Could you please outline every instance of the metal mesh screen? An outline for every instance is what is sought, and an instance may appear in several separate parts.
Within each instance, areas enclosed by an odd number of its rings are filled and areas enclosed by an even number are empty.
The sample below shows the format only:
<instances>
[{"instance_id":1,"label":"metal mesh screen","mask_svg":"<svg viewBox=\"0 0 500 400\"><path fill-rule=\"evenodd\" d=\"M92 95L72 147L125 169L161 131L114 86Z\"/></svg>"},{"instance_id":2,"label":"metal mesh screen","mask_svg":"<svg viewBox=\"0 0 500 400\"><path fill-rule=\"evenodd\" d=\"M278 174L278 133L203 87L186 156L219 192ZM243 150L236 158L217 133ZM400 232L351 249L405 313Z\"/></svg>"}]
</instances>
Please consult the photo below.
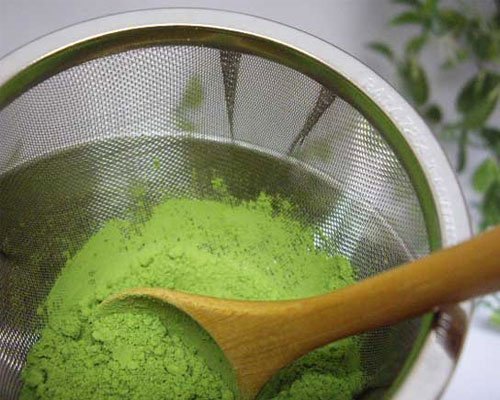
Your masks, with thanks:
<instances>
[{"instance_id":1,"label":"metal mesh screen","mask_svg":"<svg viewBox=\"0 0 500 400\"><path fill-rule=\"evenodd\" d=\"M158 46L126 51L92 60L54 75L24 93L0 112L0 398L16 399L20 386L19 374L31 345L36 341L38 328L42 322L37 315L37 308L47 294L64 262L64 253L76 249L109 218L126 215L134 206L133 186L142 185L146 202L154 206L165 194L200 196L213 175L222 177L237 197L249 198L264 190L291 198L298 206L304 218L322 228L333 244L333 250L347 256L353 263L360 279L429 252L426 228L415 190L395 154L383 138L357 110L334 92L298 71L254 55L197 46ZM401 368L419 331L419 320L414 320L362 335L364 368L372 389L389 386ZM197 182L193 181L193 170L197 171Z\"/></svg>"}]
</instances>

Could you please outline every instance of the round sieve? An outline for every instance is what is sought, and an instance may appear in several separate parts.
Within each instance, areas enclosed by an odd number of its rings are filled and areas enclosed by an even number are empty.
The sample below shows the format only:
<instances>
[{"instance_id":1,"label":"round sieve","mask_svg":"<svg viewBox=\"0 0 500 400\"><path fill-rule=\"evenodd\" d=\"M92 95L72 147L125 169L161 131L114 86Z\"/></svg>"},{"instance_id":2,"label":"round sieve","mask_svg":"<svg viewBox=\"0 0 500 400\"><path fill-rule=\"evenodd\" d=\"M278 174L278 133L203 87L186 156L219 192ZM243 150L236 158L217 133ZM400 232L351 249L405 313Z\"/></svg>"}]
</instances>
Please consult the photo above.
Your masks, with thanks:
<instances>
[{"instance_id":1,"label":"round sieve","mask_svg":"<svg viewBox=\"0 0 500 400\"><path fill-rule=\"evenodd\" d=\"M15 51L0 61L0 398L17 399L21 384L19 376L27 353L37 338L37 331L42 322L36 310L49 291L68 253L76 249L107 220L127 213L137 200L137 186L144 202L154 205L165 195L198 196L214 176L222 177L237 197L250 198L262 190L293 199L305 219L322 229L337 251L350 259L361 279L467 238L471 234L464 202L455 177L433 135L411 107L380 77L349 55L319 39L283 25L249 16L212 10L164 9L134 12L93 20L56 32ZM361 335L363 368L369 384L360 399L379 399L388 394L398 399L435 399L441 394L458 358L470 310L469 303L449 306L434 314Z\"/></svg>"}]
</instances>

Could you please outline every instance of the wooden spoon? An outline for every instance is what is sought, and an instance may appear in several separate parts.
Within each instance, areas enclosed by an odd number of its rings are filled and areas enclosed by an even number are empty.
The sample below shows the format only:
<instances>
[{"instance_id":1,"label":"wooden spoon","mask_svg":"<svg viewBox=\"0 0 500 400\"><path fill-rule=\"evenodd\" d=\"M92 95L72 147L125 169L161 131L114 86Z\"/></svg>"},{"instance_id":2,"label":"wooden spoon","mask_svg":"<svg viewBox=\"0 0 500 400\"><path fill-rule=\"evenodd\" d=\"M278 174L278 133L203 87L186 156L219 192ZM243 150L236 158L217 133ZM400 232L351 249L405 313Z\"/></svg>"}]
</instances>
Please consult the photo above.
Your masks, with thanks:
<instances>
[{"instance_id":1,"label":"wooden spoon","mask_svg":"<svg viewBox=\"0 0 500 400\"><path fill-rule=\"evenodd\" d=\"M134 297L145 297L166 302L182 310L199 323L217 342L234 368L242 398L249 399L255 398L263 386L276 372L301 356L319 347L339 339L375 328L389 325L430 311L438 305L457 302L500 289L500 226L460 245L444 250L365 280L353 285L322 296L290 301L245 301L227 300L195 295L159 288L143 288L131 289L108 298L103 304L108 304Z\"/></svg>"}]
</instances>

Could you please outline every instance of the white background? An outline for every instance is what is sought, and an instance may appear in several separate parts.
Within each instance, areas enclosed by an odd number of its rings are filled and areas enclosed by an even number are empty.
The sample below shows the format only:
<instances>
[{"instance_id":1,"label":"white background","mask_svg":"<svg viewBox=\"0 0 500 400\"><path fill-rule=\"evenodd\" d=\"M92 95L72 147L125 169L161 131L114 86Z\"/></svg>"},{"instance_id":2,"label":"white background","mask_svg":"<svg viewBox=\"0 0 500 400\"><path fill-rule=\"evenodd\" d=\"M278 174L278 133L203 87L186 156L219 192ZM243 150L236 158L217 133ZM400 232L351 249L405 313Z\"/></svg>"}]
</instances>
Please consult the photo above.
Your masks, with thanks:
<instances>
[{"instance_id":1,"label":"white background","mask_svg":"<svg viewBox=\"0 0 500 400\"><path fill-rule=\"evenodd\" d=\"M113 13L146 8L169 7L199 7L232 10L260 16L282 22L308 32L326 40L356 56L390 81L397 85L394 73L390 65L366 48L366 42L382 39L392 43L397 49L411 33L411 29L388 28L385 22L400 9L386 0L232 0L141 0L0 0L0 57L20 46L40 36L68 25L88 19ZM500 330L496 331L488 325L486 311L481 309L475 315L461 361L443 400L500 400ZM431 67L433 98L449 105L444 110L448 115L453 116L453 99L458 88L456 83L464 81L462 76L473 73L473 69L466 65L451 73L446 73ZM472 154L469 170L460 179L476 223L478 217L473 205L477 200L469 185L471 167L478 163L478 152ZM443 49L437 45L424 53L424 59L433 62ZM492 0L466 0L485 11L491 9ZM446 151L453 160L454 150L453 144L446 144ZM494 120L498 127L500 119L498 113Z\"/></svg>"}]
</instances>

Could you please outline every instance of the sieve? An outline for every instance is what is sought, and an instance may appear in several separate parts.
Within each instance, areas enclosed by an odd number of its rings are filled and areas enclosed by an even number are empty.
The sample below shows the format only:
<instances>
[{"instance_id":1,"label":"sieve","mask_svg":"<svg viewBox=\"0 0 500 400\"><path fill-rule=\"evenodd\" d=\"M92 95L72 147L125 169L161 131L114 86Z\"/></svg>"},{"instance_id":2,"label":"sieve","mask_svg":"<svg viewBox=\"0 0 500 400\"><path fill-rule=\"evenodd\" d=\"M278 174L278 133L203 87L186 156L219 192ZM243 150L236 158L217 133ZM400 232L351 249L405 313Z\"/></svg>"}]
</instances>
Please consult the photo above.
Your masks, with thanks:
<instances>
[{"instance_id":1,"label":"sieve","mask_svg":"<svg viewBox=\"0 0 500 400\"><path fill-rule=\"evenodd\" d=\"M360 62L334 46L298 30L255 17L219 11L188 9L160 9L128 13L92 20L58 31L18 49L0 61L0 398L16 399L21 387L20 373L43 320L38 310L67 258L110 218L127 216L138 201L154 207L165 195L195 197L204 196L214 176L222 178L237 198L254 198L261 190L293 200L304 220L316 226L331 244L332 251L350 258L359 280L467 238L471 233L464 201L453 172L433 135L412 108L388 84ZM361 335L363 368L368 384L360 399L438 399L458 360L472 305L468 303L447 306L434 314Z\"/></svg>"}]
</instances>

